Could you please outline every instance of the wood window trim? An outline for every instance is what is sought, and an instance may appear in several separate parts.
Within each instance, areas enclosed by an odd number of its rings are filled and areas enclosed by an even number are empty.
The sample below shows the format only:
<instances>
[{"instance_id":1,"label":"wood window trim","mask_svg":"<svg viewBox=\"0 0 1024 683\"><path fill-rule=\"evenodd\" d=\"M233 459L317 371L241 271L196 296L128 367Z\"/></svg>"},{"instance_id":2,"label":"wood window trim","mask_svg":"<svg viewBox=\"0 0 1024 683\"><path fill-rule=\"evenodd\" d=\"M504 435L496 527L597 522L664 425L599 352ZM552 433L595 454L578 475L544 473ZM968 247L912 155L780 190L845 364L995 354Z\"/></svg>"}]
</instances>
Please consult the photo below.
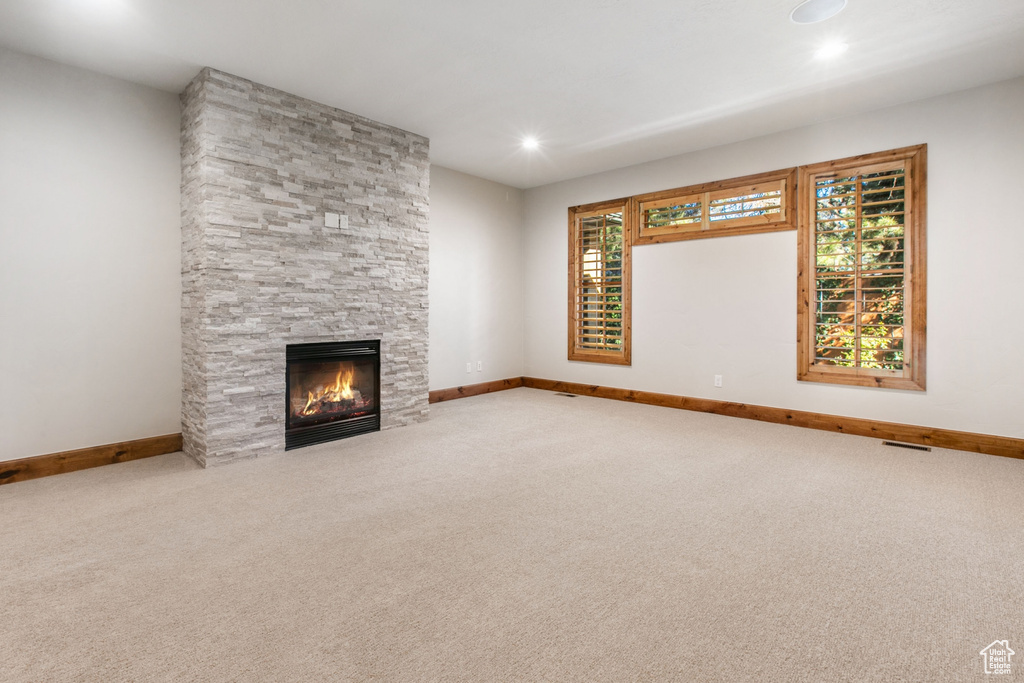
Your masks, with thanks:
<instances>
[{"instance_id":1,"label":"wood window trim","mask_svg":"<svg viewBox=\"0 0 1024 683\"><path fill-rule=\"evenodd\" d=\"M631 366L631 261L632 223L635 211L634 203L630 197L571 207L568 211L569 234L568 260L568 360ZM587 216L616 211L621 211L623 223L622 232L621 293L622 352L580 348L578 344L577 329L579 309L576 304L582 269L576 248L578 239L579 219Z\"/></svg>"},{"instance_id":2,"label":"wood window trim","mask_svg":"<svg viewBox=\"0 0 1024 683\"><path fill-rule=\"evenodd\" d=\"M678 241L791 230L796 228L797 213L796 208L797 167L773 171L639 195L633 198L633 245L653 244ZM717 224L711 220L706 207L710 200L727 196L730 191L749 191L759 185L776 185L780 187L781 211L775 216L763 216L734 219ZM701 223L689 223L684 227L677 226L646 230L643 215L646 205L663 203L669 200L676 200L680 203L690 201L701 201L704 207Z\"/></svg>"},{"instance_id":3,"label":"wood window trim","mask_svg":"<svg viewBox=\"0 0 1024 683\"><path fill-rule=\"evenodd\" d=\"M926 390L926 227L927 145L918 145L799 167L798 232L797 377L800 381L921 391ZM812 295L815 291L816 209L815 177L832 172L849 173L892 162L904 162L906 176L904 230L904 336L909 338L909 345L904 341L904 368L898 375L893 371L821 366L813 363L815 340L815 317L811 308Z\"/></svg>"}]
</instances>

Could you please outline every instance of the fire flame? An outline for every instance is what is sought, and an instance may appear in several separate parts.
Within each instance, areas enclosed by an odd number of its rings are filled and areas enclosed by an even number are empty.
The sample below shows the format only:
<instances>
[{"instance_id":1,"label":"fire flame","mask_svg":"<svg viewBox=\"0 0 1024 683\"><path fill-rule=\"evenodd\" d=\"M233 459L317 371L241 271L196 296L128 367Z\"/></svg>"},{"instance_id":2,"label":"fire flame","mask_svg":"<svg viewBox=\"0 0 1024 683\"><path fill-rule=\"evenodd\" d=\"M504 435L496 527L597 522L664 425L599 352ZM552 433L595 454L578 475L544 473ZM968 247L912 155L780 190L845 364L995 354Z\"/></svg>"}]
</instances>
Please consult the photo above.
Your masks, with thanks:
<instances>
[{"instance_id":1,"label":"fire flame","mask_svg":"<svg viewBox=\"0 0 1024 683\"><path fill-rule=\"evenodd\" d=\"M315 414L317 411L316 407L322 399L334 403L344 400L352 400L354 396L352 389L353 369L339 370L334 386L325 387L315 395L312 391L308 391L308 400L306 405L299 413L304 416Z\"/></svg>"}]
</instances>

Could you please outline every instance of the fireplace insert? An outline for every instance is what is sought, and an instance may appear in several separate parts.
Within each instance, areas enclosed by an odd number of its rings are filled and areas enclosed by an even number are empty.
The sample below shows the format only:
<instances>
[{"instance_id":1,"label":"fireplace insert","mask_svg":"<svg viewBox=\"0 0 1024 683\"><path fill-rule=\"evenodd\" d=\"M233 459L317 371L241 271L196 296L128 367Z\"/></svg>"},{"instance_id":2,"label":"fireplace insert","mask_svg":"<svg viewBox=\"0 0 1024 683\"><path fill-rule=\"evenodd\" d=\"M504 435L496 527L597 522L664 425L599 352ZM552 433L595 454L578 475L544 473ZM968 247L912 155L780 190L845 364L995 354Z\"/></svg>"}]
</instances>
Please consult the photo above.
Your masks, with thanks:
<instances>
[{"instance_id":1,"label":"fireplace insert","mask_svg":"<svg viewBox=\"0 0 1024 683\"><path fill-rule=\"evenodd\" d=\"M380 430L380 340L356 342L333 342L290 345L286 347L286 381L287 411L285 440L286 450Z\"/></svg>"}]
</instances>

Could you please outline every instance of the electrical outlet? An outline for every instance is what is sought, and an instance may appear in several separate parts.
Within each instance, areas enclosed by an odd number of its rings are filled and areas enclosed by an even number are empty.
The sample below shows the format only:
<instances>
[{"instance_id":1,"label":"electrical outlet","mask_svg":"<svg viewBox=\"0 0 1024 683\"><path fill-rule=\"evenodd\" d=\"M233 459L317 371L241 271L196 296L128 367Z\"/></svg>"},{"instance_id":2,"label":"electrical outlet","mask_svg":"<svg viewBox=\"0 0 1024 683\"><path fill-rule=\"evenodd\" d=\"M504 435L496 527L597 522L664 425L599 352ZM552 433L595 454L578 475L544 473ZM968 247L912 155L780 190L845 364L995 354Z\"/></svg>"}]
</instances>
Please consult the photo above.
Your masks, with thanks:
<instances>
[{"instance_id":1,"label":"electrical outlet","mask_svg":"<svg viewBox=\"0 0 1024 683\"><path fill-rule=\"evenodd\" d=\"M715 375L714 378L714 386L720 389L723 385L723 380L722 375Z\"/></svg>"},{"instance_id":2,"label":"electrical outlet","mask_svg":"<svg viewBox=\"0 0 1024 683\"><path fill-rule=\"evenodd\" d=\"M483 368L482 367L482 361L477 361L476 371L481 372Z\"/></svg>"},{"instance_id":3,"label":"electrical outlet","mask_svg":"<svg viewBox=\"0 0 1024 683\"><path fill-rule=\"evenodd\" d=\"M472 364L471 362L467 362L466 365L466 371L467 373L471 373L472 371Z\"/></svg>"}]
</instances>

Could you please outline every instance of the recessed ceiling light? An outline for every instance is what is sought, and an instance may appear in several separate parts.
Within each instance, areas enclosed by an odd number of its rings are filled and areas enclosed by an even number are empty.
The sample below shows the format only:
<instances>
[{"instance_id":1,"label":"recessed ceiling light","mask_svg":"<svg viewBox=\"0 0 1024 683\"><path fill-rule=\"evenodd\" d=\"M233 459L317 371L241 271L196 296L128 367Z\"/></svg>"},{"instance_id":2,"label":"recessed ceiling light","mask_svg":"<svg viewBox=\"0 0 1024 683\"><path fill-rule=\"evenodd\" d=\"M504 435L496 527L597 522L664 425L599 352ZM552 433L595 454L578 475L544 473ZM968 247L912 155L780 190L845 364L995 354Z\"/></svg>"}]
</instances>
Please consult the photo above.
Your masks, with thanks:
<instances>
[{"instance_id":1,"label":"recessed ceiling light","mask_svg":"<svg viewBox=\"0 0 1024 683\"><path fill-rule=\"evenodd\" d=\"M815 23L826 20L834 16L843 10L847 4L847 0L808 0L798 5L791 13L790 17L793 22L800 24L808 24Z\"/></svg>"},{"instance_id":2,"label":"recessed ceiling light","mask_svg":"<svg viewBox=\"0 0 1024 683\"><path fill-rule=\"evenodd\" d=\"M823 60L834 58L844 53L848 48L848 44L840 41L834 41L825 44L815 52L815 58Z\"/></svg>"},{"instance_id":3,"label":"recessed ceiling light","mask_svg":"<svg viewBox=\"0 0 1024 683\"><path fill-rule=\"evenodd\" d=\"M527 150L535 150L539 148L539 140L534 137L530 136L522 139L522 147Z\"/></svg>"}]
</instances>

